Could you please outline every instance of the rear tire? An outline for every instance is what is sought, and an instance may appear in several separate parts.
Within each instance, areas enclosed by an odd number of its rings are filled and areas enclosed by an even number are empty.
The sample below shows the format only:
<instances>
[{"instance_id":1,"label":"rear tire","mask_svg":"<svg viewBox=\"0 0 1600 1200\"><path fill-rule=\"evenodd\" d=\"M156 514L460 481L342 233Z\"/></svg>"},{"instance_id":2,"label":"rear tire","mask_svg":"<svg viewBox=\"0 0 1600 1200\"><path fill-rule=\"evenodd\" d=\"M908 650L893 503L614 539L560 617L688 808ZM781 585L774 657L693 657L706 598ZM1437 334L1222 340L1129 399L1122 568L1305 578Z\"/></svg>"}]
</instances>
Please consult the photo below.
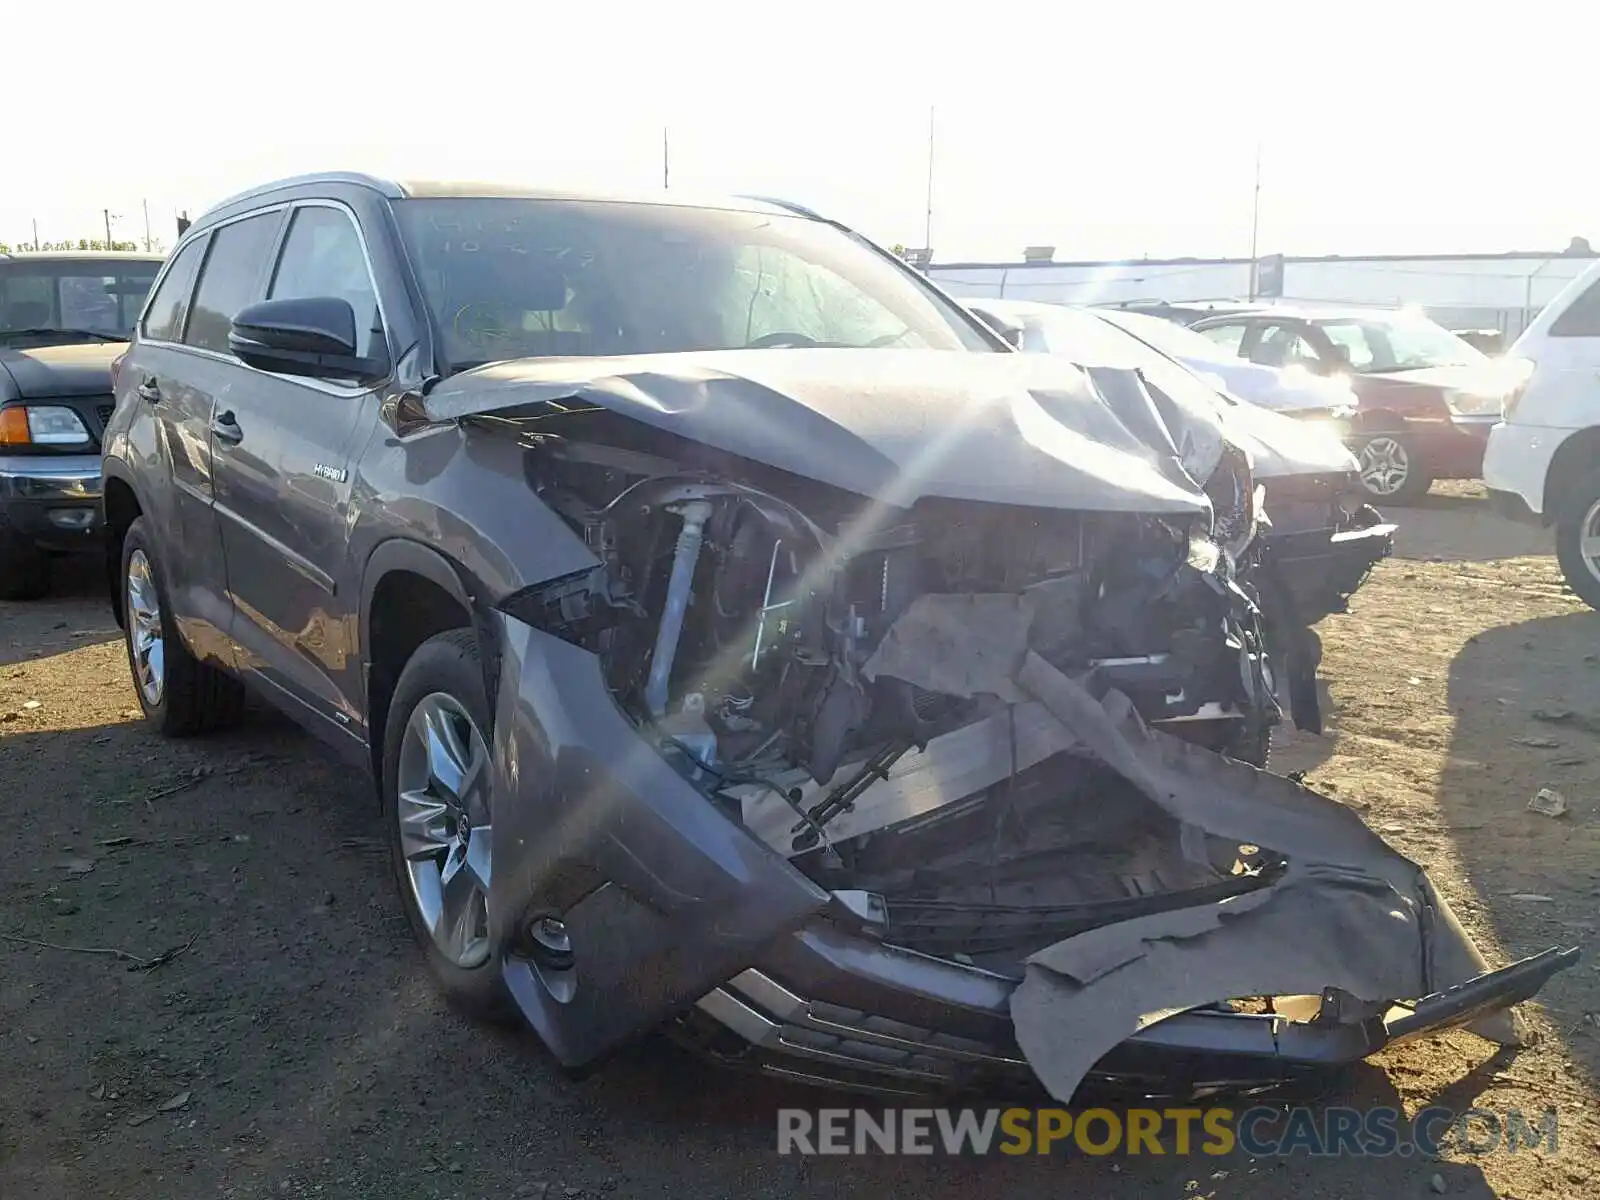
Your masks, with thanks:
<instances>
[{"instance_id":1,"label":"rear tire","mask_svg":"<svg viewBox=\"0 0 1600 1200\"><path fill-rule=\"evenodd\" d=\"M172 614L162 564L156 552L147 518L141 516L134 521L125 535L119 577L123 606L124 639L135 692L147 723L165 737L184 737L228 727L242 719L245 692L239 681L216 666L196 659L184 644ZM135 611L134 595L139 595L139 611Z\"/></svg>"},{"instance_id":2,"label":"rear tire","mask_svg":"<svg viewBox=\"0 0 1600 1200\"><path fill-rule=\"evenodd\" d=\"M1584 553L1583 544L1586 530L1600 536L1600 469L1595 469L1567 490L1557 515L1556 532L1556 553L1567 585L1590 607L1600 610L1600 562ZM1591 541L1591 551L1596 547Z\"/></svg>"},{"instance_id":3,"label":"rear tire","mask_svg":"<svg viewBox=\"0 0 1600 1200\"><path fill-rule=\"evenodd\" d=\"M48 593L50 578L49 557L31 543L0 534L0 600L23 601L39 599Z\"/></svg>"},{"instance_id":4,"label":"rear tire","mask_svg":"<svg viewBox=\"0 0 1600 1200\"><path fill-rule=\"evenodd\" d=\"M1396 431L1378 430L1360 435L1355 441L1354 449L1360 468L1359 477L1363 491L1376 502L1402 506L1412 506L1428 493L1432 480L1423 464L1414 441L1409 434Z\"/></svg>"}]
</instances>

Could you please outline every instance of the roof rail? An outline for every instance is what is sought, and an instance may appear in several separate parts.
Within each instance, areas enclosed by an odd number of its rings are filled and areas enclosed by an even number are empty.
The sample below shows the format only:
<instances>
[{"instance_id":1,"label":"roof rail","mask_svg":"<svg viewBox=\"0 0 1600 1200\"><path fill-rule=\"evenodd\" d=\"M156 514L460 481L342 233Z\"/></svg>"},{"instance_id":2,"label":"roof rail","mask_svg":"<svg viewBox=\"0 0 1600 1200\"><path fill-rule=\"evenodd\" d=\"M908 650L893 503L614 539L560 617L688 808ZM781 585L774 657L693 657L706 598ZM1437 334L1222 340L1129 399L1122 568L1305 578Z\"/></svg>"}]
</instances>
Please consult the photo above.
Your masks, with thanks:
<instances>
[{"instance_id":1,"label":"roof rail","mask_svg":"<svg viewBox=\"0 0 1600 1200\"><path fill-rule=\"evenodd\" d=\"M742 194L737 198L771 205L808 218L823 221L829 220L816 211L792 201L774 197L756 195Z\"/></svg>"},{"instance_id":2,"label":"roof rail","mask_svg":"<svg viewBox=\"0 0 1600 1200\"><path fill-rule=\"evenodd\" d=\"M209 206L199 220L203 221L205 216L238 203L266 196L274 192L308 184L325 183L337 183L368 187L392 199L402 198L404 194L398 183L361 172L332 171L308 173L284 178L262 184L227 197Z\"/></svg>"}]
</instances>

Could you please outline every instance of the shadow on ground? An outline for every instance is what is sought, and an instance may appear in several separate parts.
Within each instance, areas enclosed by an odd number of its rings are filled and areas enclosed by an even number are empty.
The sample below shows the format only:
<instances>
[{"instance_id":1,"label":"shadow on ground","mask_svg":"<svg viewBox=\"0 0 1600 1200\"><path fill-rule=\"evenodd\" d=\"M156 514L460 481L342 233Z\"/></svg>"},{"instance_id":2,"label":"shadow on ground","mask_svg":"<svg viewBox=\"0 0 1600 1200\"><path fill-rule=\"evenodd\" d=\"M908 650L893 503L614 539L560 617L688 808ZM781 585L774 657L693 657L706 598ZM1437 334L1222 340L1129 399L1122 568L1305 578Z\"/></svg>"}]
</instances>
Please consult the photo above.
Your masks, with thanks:
<instances>
[{"instance_id":1,"label":"shadow on ground","mask_svg":"<svg viewBox=\"0 0 1600 1200\"><path fill-rule=\"evenodd\" d=\"M1567 1051L1571 1087L1600 1082L1600 1031L1585 1015L1600 1010L1600 979L1594 970L1600 873L1600 614L1585 611L1501 625L1470 640L1451 665L1447 684L1448 706L1455 715L1455 732L1439 785L1440 829L1424 832L1424 840L1452 849L1508 959L1556 946L1582 946L1587 961L1555 978L1540 996ZM1529 798L1546 786L1560 792L1571 806L1568 815L1555 819L1527 811Z\"/></svg>"},{"instance_id":2,"label":"shadow on ground","mask_svg":"<svg viewBox=\"0 0 1600 1200\"><path fill-rule=\"evenodd\" d=\"M133 724L6 736L0 760L0 824L13 831L0 865L0 933L58 946L0 945L0 1021L8 1070L0 1075L0 1194L32 1197L257 1196L511 1197L524 1185L549 1183L551 1196L815 1197L871 1195L1058 1197L1063 1194L1268 1197L1419 1194L1436 1168L1456 1195L1490 1195L1478 1169L1403 1158L1251 1161L1241 1153L1212 1157L1063 1158L804 1158L776 1156L776 1110L842 1105L840 1097L729 1074L653 1041L579 1083L557 1070L529 1032L478 1027L449 1012L430 987L398 910L371 790L285 721L263 714L228 736L178 743L157 741ZM1358 1072L1364 1101L1399 1104L1381 1071Z\"/></svg>"}]
</instances>

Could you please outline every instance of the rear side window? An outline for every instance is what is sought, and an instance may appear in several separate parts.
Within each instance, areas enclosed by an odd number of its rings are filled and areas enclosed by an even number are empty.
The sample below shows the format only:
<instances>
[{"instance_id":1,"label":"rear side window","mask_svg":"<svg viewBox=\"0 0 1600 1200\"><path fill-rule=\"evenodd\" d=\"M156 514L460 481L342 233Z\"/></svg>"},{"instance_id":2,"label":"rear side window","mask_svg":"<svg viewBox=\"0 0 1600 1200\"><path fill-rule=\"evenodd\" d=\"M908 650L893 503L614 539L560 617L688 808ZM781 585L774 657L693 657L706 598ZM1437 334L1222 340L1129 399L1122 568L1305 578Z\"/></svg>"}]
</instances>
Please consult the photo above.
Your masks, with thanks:
<instances>
[{"instance_id":1,"label":"rear side window","mask_svg":"<svg viewBox=\"0 0 1600 1200\"><path fill-rule=\"evenodd\" d=\"M210 250L202 270L184 342L190 346L229 354L228 336L232 318L241 309L259 298L259 285L281 214L273 212L249 217L222 227L212 234Z\"/></svg>"},{"instance_id":2,"label":"rear side window","mask_svg":"<svg viewBox=\"0 0 1600 1200\"><path fill-rule=\"evenodd\" d=\"M358 333L357 354L363 357L375 357L374 348L381 345L382 331L375 289L355 224L342 210L323 206L305 206L295 211L267 298L272 299L327 297L343 299L352 305Z\"/></svg>"},{"instance_id":3,"label":"rear side window","mask_svg":"<svg viewBox=\"0 0 1600 1200\"><path fill-rule=\"evenodd\" d=\"M1550 326L1549 335L1553 337L1600 337L1600 280L1597 280L1569 304Z\"/></svg>"},{"instance_id":4,"label":"rear side window","mask_svg":"<svg viewBox=\"0 0 1600 1200\"><path fill-rule=\"evenodd\" d=\"M1210 327L1197 331L1228 353L1239 357L1246 326L1242 324L1230 324Z\"/></svg>"},{"instance_id":5,"label":"rear side window","mask_svg":"<svg viewBox=\"0 0 1600 1200\"><path fill-rule=\"evenodd\" d=\"M203 255L207 237L198 237L180 250L151 300L141 327L142 336L149 340L180 342L196 272Z\"/></svg>"}]
</instances>

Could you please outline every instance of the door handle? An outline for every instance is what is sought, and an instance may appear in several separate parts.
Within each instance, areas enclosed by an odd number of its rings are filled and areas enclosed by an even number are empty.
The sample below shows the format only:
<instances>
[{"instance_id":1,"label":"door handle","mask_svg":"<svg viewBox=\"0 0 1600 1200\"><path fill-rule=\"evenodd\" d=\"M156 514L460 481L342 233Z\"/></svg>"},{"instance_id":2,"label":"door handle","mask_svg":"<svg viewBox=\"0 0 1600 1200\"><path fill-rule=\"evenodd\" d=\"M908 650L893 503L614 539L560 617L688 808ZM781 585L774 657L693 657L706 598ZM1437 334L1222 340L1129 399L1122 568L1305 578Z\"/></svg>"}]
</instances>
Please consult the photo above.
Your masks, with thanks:
<instances>
[{"instance_id":1,"label":"door handle","mask_svg":"<svg viewBox=\"0 0 1600 1200\"><path fill-rule=\"evenodd\" d=\"M161 399L161 392L155 376L148 376L137 386L136 391L139 397L149 403L158 403Z\"/></svg>"},{"instance_id":2,"label":"door handle","mask_svg":"<svg viewBox=\"0 0 1600 1200\"><path fill-rule=\"evenodd\" d=\"M229 410L217 415L212 421L210 427L212 435L220 441L231 445L235 445L242 441L244 435L242 430L237 423L233 412Z\"/></svg>"}]
</instances>

